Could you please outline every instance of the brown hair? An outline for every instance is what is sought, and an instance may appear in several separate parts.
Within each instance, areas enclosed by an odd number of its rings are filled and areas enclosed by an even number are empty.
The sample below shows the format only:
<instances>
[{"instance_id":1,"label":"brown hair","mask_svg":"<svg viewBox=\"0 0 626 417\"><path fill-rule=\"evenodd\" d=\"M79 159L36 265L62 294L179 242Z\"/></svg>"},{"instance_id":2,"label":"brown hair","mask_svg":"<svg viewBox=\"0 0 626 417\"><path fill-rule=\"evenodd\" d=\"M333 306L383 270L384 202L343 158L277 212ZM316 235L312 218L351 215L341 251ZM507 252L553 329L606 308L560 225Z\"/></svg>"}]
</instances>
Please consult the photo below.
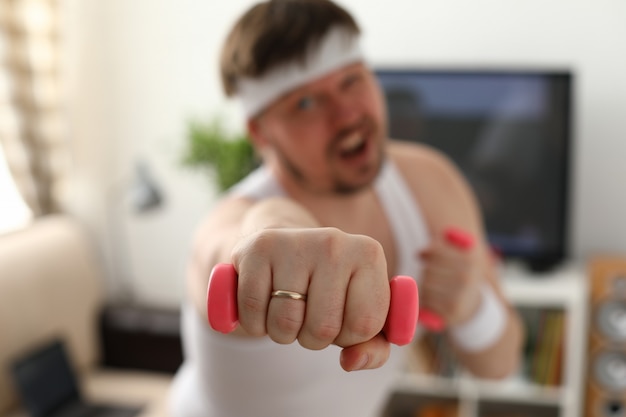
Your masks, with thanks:
<instances>
[{"instance_id":1,"label":"brown hair","mask_svg":"<svg viewBox=\"0 0 626 417\"><path fill-rule=\"evenodd\" d=\"M269 70L284 63L296 60L300 61L304 60L309 49L315 45L327 32L331 27L342 26L357 35L360 30L355 20L346 10L329 0L270 0L255 5L250 9L237 21L227 37L221 53L220 67L222 84L226 95L231 96L236 93L238 80L243 77L260 77Z\"/></svg>"}]
</instances>

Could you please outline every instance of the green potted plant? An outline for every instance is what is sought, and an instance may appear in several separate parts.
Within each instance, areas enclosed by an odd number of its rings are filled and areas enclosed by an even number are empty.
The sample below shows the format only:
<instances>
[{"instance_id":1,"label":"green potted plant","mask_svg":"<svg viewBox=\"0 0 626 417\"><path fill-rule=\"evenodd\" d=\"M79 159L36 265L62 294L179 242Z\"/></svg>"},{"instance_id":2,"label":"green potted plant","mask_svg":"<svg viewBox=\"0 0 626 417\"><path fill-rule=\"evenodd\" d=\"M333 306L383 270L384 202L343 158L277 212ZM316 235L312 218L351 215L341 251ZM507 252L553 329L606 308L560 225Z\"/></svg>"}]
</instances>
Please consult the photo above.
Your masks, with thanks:
<instances>
[{"instance_id":1,"label":"green potted plant","mask_svg":"<svg viewBox=\"0 0 626 417\"><path fill-rule=\"evenodd\" d=\"M224 126L220 119L216 117L207 123L196 120L192 120L188 125L185 145L182 158L182 164L190 168L209 169L215 170L217 185L220 191L224 191L239 181L259 165L259 160L246 134L229 132Z\"/></svg>"}]
</instances>

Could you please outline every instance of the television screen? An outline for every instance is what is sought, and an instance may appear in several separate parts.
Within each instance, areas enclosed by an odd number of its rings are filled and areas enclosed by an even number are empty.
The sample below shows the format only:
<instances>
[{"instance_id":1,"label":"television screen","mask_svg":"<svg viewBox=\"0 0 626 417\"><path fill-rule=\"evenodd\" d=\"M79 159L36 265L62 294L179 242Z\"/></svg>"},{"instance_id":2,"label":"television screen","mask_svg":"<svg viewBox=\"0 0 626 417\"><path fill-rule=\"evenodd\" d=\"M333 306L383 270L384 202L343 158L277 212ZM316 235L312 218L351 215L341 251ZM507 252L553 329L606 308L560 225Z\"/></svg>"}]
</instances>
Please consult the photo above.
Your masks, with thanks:
<instances>
[{"instance_id":1,"label":"television screen","mask_svg":"<svg viewBox=\"0 0 626 417\"><path fill-rule=\"evenodd\" d=\"M455 162L473 188L481 208L489 242L505 259L520 259L534 270L547 269L559 263L566 256L569 155L572 142L570 124L572 76L569 72L533 71L472 71L401 69L376 69L376 74L381 84L388 104L389 134L391 138L423 143L441 150Z\"/></svg>"}]
</instances>

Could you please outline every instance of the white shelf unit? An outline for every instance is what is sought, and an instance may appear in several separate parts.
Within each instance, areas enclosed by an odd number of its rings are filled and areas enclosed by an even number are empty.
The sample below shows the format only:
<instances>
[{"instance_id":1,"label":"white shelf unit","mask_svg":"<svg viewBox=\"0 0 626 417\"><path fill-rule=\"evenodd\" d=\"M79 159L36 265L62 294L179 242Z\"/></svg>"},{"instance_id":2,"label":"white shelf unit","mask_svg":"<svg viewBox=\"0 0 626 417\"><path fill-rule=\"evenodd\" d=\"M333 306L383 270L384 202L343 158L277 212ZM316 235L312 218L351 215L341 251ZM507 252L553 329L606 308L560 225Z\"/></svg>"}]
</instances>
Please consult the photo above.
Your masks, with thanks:
<instances>
[{"instance_id":1,"label":"white shelf unit","mask_svg":"<svg viewBox=\"0 0 626 417\"><path fill-rule=\"evenodd\" d=\"M399 378L395 387L395 393L410 397L449 400L458 404L459 417L483 417L481 407L497 405L505 409L509 405L513 411L526 407L529 411L518 414L545 415L534 411L544 409L546 415L564 417L581 417L583 408L585 364L587 344L587 283L586 270L580 265L571 263L563 266L549 273L538 274L529 272L519 265L511 264L503 266L501 273L503 290L514 306L526 309L553 309L562 310L565 315L565 342L563 346L563 363L561 385L557 387L542 386L530 382L520 375L513 376L503 381L490 381L477 379L464 372L451 378L446 377L415 373L408 371Z\"/></svg>"}]
</instances>

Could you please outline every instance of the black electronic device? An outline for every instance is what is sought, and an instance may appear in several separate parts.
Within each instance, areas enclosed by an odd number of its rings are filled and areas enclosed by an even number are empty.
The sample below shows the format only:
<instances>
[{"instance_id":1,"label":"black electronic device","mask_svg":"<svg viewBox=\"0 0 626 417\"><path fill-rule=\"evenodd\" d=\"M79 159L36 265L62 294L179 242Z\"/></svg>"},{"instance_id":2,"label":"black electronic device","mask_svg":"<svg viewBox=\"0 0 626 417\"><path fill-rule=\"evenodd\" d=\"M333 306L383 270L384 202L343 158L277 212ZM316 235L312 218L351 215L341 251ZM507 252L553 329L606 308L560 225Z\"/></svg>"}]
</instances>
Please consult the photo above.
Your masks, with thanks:
<instances>
[{"instance_id":1,"label":"black electronic device","mask_svg":"<svg viewBox=\"0 0 626 417\"><path fill-rule=\"evenodd\" d=\"M544 270L559 264L567 255L571 149L573 145L571 124L573 101L573 74L568 71L546 70L508 70L501 69L479 70L406 68L375 68L388 105L389 133L391 138L423 143L442 151L457 165L475 191L482 213L489 242L503 258L521 260L533 270Z\"/></svg>"},{"instance_id":2,"label":"black electronic device","mask_svg":"<svg viewBox=\"0 0 626 417\"><path fill-rule=\"evenodd\" d=\"M22 401L24 407L31 417L134 417L141 411L141 407L135 407L110 404L96 404L84 399L81 394L76 376L73 370L62 340L55 339L17 359L12 363L11 372L14 384Z\"/></svg>"}]
</instances>

